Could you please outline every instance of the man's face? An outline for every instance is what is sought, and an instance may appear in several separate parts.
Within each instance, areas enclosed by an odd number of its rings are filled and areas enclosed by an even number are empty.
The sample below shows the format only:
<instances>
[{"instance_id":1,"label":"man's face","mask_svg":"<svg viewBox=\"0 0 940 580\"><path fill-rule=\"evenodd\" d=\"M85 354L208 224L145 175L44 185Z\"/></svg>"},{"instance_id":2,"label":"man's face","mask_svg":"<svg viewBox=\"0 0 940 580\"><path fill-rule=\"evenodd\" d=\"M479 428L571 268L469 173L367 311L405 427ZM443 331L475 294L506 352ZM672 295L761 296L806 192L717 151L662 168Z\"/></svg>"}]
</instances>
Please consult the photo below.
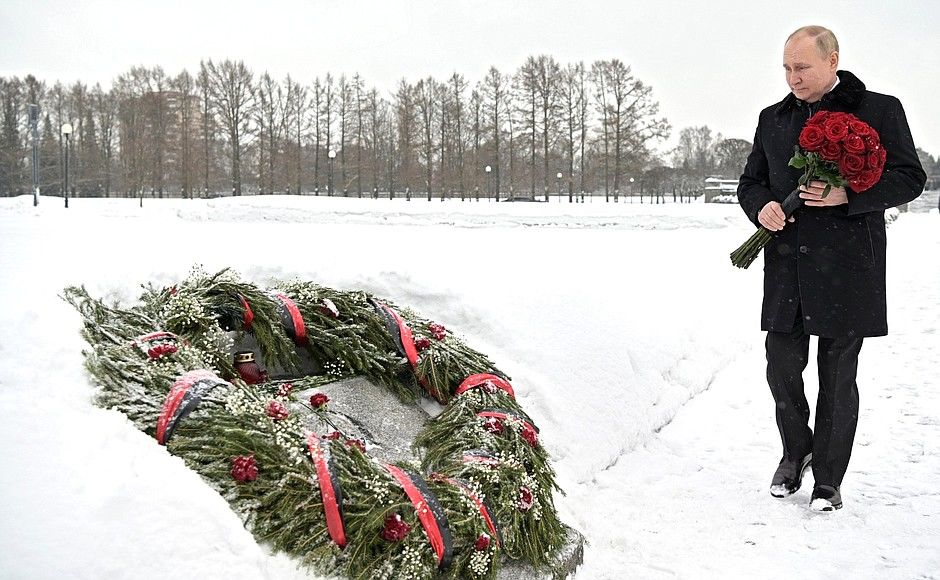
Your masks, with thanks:
<instances>
[{"instance_id":1,"label":"man's face","mask_svg":"<svg viewBox=\"0 0 940 580\"><path fill-rule=\"evenodd\" d=\"M801 35L790 40L785 44L783 65L786 72L787 82L793 94L801 100L812 103L818 101L831 87L835 81L838 64L838 53L834 52L826 57L821 55L813 38Z\"/></svg>"}]
</instances>

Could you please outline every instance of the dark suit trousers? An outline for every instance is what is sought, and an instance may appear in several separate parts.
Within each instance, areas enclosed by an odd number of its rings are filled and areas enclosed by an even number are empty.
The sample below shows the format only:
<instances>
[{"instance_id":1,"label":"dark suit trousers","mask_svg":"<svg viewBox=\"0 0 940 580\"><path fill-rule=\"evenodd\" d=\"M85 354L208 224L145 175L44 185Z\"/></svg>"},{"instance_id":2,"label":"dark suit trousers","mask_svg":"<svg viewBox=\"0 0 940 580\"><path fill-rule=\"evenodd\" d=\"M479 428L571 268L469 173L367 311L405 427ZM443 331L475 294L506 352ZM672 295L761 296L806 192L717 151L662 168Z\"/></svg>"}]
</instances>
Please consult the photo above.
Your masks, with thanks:
<instances>
[{"instance_id":1,"label":"dark suit trousers","mask_svg":"<svg viewBox=\"0 0 940 580\"><path fill-rule=\"evenodd\" d=\"M813 451L812 467L816 484L840 486L849 462L858 419L859 397L856 381L858 357L862 344L862 338L834 338L819 337L817 357L819 386L814 429L809 428L810 411L804 392L803 372L807 364L810 336L804 333L802 314L798 313L794 328L790 333L768 332L766 340L767 378L776 406L776 419L786 457L800 458Z\"/></svg>"}]
</instances>

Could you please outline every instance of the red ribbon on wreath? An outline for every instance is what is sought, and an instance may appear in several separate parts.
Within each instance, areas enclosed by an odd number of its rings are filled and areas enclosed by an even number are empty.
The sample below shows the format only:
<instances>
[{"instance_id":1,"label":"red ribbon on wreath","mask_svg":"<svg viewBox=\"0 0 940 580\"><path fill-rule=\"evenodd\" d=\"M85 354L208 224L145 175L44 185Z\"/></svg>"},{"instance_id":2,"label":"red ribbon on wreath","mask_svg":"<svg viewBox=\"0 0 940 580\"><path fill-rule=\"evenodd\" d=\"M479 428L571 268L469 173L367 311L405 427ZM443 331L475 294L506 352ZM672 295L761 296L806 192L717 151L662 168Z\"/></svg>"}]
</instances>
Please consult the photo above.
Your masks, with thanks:
<instances>
[{"instance_id":1,"label":"red ribbon on wreath","mask_svg":"<svg viewBox=\"0 0 940 580\"><path fill-rule=\"evenodd\" d=\"M386 321L386 326L395 341L400 353L406 356L418 381L435 400L442 404L446 402L443 396L430 382L426 377L418 373L418 353L413 334L409 326L395 310L389 306L376 299L372 299L372 304Z\"/></svg>"},{"instance_id":2,"label":"red ribbon on wreath","mask_svg":"<svg viewBox=\"0 0 940 580\"><path fill-rule=\"evenodd\" d=\"M416 510L417 516L437 556L438 562L438 567L442 569L448 567L451 562L453 550L453 540L445 513L434 495L419 476L405 471L391 464L386 464L385 468L400 484Z\"/></svg>"},{"instance_id":3,"label":"red ribbon on wreath","mask_svg":"<svg viewBox=\"0 0 940 580\"><path fill-rule=\"evenodd\" d=\"M455 396L462 394L467 391L476 388L492 388L501 390L507 393L511 398L515 399L514 391L510 383L503 378L493 374L485 373L469 375L455 391Z\"/></svg>"},{"instance_id":4,"label":"red ribbon on wreath","mask_svg":"<svg viewBox=\"0 0 940 580\"><path fill-rule=\"evenodd\" d=\"M331 538L339 547L343 548L347 541L345 533L342 492L339 481L328 450L323 448L321 438L314 433L310 433L307 438L308 448L316 469L328 532Z\"/></svg>"},{"instance_id":5,"label":"red ribbon on wreath","mask_svg":"<svg viewBox=\"0 0 940 580\"><path fill-rule=\"evenodd\" d=\"M494 468L498 466L502 463L499 459L490 453L484 450L467 450L463 452L461 460L463 464L476 463L486 465Z\"/></svg>"},{"instance_id":6,"label":"red ribbon on wreath","mask_svg":"<svg viewBox=\"0 0 940 580\"><path fill-rule=\"evenodd\" d=\"M502 420L515 420L521 422L524 428L528 428L532 430L536 433L539 433L539 429L530 421L523 417L517 414L507 410L497 409L488 409L475 414L479 417L486 418L490 418L490 417Z\"/></svg>"},{"instance_id":7,"label":"red ribbon on wreath","mask_svg":"<svg viewBox=\"0 0 940 580\"><path fill-rule=\"evenodd\" d=\"M250 328L254 319L254 315L253 312L244 296L239 293L238 297L242 305L244 310L243 321L243 326L245 330L251 329Z\"/></svg>"},{"instance_id":8,"label":"red ribbon on wreath","mask_svg":"<svg viewBox=\"0 0 940 580\"><path fill-rule=\"evenodd\" d=\"M502 537L497 522L491 515L492 510L487 500L482 500L475 494L467 483L459 479L453 478L439 474L432 474L433 477L451 484L461 489L476 506L482 518L496 541L498 547L502 547Z\"/></svg>"},{"instance_id":9,"label":"red ribbon on wreath","mask_svg":"<svg viewBox=\"0 0 940 580\"><path fill-rule=\"evenodd\" d=\"M181 420L185 417L201 403L203 397L216 387L229 384L209 370L195 370L184 374L175 381L167 395L157 421L156 438L160 445L165 445L172 435Z\"/></svg>"},{"instance_id":10,"label":"red ribbon on wreath","mask_svg":"<svg viewBox=\"0 0 940 580\"><path fill-rule=\"evenodd\" d=\"M298 346L302 346L307 343L307 335L304 321L300 311L295 302L291 298L280 292L273 294L281 303L283 307L281 319L287 333Z\"/></svg>"}]
</instances>

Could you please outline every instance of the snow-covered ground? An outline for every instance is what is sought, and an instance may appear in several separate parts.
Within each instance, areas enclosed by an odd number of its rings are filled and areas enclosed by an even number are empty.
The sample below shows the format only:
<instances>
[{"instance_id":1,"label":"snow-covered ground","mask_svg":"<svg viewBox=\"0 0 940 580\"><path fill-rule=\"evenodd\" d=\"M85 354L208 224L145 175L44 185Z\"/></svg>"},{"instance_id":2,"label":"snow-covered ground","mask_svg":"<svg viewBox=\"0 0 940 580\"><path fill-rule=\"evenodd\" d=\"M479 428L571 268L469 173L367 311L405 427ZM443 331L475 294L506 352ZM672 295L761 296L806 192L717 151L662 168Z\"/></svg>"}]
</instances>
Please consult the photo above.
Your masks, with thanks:
<instances>
[{"instance_id":1,"label":"snow-covered ground","mask_svg":"<svg viewBox=\"0 0 940 580\"><path fill-rule=\"evenodd\" d=\"M60 199L0 198L0 532L0 578L310 578L290 560L259 547L217 493L117 413L95 408L81 366L79 318L56 294L67 284L84 283L93 294L133 299L141 282L172 283L198 262L210 271L229 265L261 284L272 277L309 279L340 288L363 288L410 306L459 333L511 375L522 403L538 423L568 496L556 498L562 517L589 538L580 578L843 577L940 578L940 373L935 364L940 344L940 231L937 212L903 214L889 229L889 338L867 340L862 351L859 382L863 409L852 463L843 487L845 509L827 516L807 511L810 482L794 497L775 501L766 490L780 453L770 396L763 378L762 333L758 330L761 266L743 272L730 267L727 254L752 232L736 205L459 202L270 197L206 200L104 200L74 199L65 211Z\"/></svg>"}]
</instances>

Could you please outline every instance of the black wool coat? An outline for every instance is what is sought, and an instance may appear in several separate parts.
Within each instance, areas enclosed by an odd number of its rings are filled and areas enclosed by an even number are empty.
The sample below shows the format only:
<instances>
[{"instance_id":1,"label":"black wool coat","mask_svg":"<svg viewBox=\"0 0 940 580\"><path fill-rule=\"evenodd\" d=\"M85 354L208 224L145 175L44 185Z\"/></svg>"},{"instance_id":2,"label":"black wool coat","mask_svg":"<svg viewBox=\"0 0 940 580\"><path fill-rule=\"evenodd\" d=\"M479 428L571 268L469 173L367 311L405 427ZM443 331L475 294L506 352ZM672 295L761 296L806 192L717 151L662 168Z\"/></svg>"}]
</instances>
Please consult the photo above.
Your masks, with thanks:
<instances>
[{"instance_id":1,"label":"black wool coat","mask_svg":"<svg viewBox=\"0 0 940 580\"><path fill-rule=\"evenodd\" d=\"M737 199L748 217L756 226L758 212L770 201L782 201L797 185L803 170L787 167L801 131L809 117L819 109L852 113L877 131L887 154L885 168L879 183L859 194L847 187L848 204L830 207L802 207L794 213L796 221L775 234L764 250L764 292L761 323L762 330L784 332L792 331L799 308L806 334L836 338L845 337L882 336L887 334L886 297L886 236L884 210L909 202L921 195L927 177L920 164L902 105L896 97L868 91L858 77L847 71L838 71L839 83L817 103L809 104L798 99L792 94L761 112L753 146L739 183Z\"/></svg>"}]
</instances>

